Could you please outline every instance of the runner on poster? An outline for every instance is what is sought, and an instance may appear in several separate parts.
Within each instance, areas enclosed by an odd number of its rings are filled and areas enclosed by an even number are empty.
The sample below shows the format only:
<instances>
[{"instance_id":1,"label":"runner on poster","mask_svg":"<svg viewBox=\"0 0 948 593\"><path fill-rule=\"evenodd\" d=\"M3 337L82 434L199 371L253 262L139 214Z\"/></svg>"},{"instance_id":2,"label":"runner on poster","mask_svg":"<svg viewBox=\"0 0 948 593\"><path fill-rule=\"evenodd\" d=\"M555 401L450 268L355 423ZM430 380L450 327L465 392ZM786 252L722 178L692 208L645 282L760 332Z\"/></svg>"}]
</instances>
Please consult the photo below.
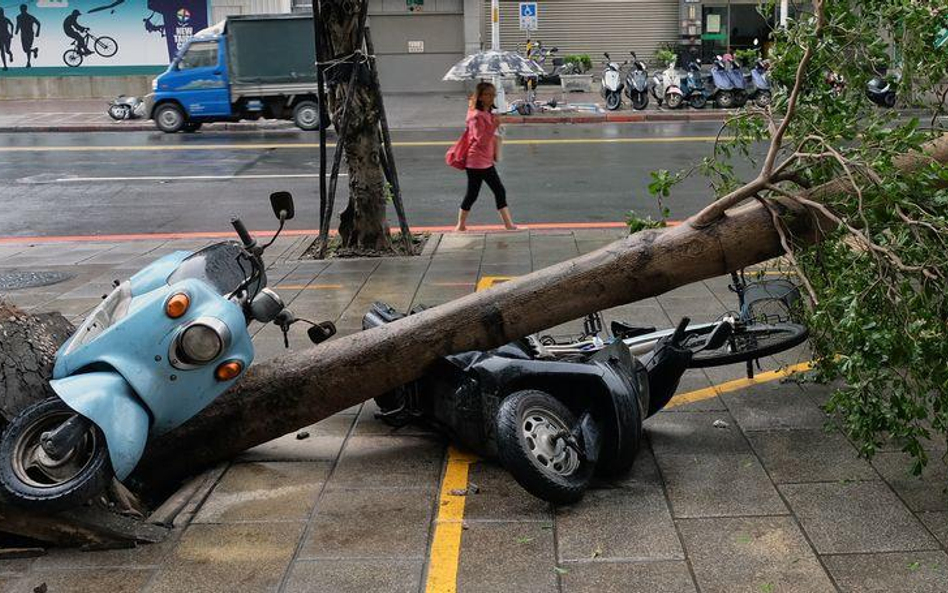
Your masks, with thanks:
<instances>
[{"instance_id":1,"label":"runner on poster","mask_svg":"<svg viewBox=\"0 0 948 593\"><path fill-rule=\"evenodd\" d=\"M0 25L0 51L4 52L0 75L25 76L59 74L81 74L85 68L115 67L115 74L123 74L131 67L166 66L193 34L208 26L208 0L0 0L3 17ZM68 56L70 50L83 53L83 58L78 67L70 67ZM97 45L96 39L101 37L105 39Z\"/></svg>"}]
</instances>

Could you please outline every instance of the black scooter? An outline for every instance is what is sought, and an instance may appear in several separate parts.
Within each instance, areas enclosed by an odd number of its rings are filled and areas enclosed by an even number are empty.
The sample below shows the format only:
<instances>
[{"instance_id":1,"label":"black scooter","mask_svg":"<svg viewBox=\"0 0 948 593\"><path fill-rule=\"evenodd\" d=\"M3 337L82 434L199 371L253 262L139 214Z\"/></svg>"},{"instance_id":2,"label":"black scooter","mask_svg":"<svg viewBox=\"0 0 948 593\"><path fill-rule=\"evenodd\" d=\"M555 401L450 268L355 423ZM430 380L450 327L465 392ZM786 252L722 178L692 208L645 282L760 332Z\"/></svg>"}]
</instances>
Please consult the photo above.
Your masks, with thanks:
<instances>
[{"instance_id":1,"label":"black scooter","mask_svg":"<svg viewBox=\"0 0 948 593\"><path fill-rule=\"evenodd\" d=\"M689 319L684 319L673 334L659 341L651 353L639 359L631 355L628 347L620 340L588 356L576 356L569 359L543 359L529 339L519 340L492 350L467 352L441 358L425 376L376 399L379 419L395 427L416 423L431 426L448 435L454 442L486 458L497 459L527 491L541 499L562 505L579 501L595 475L615 475L630 470L641 443L643 420L662 409L672 397L696 350L684 347ZM406 316L384 303L375 303L363 319L364 330L397 321ZM721 324L706 341L706 348L721 348L730 335L730 324ZM588 333L596 333L602 328L588 328Z\"/></svg>"},{"instance_id":2,"label":"black scooter","mask_svg":"<svg viewBox=\"0 0 948 593\"><path fill-rule=\"evenodd\" d=\"M866 92L868 99L877 105L887 108L893 108L896 103L898 83L897 82L897 77L887 77L887 68L882 68L879 73L870 80L867 84Z\"/></svg>"}]
</instances>

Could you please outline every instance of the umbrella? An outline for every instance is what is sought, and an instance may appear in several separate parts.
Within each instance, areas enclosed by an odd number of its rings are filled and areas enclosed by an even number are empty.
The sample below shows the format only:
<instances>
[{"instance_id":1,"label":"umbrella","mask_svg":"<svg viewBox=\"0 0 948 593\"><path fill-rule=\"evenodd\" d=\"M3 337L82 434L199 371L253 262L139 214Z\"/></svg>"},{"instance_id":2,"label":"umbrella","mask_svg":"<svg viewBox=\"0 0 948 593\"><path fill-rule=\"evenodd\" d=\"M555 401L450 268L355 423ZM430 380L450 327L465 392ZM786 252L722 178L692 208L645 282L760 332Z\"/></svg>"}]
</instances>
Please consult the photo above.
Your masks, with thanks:
<instances>
[{"instance_id":1,"label":"umbrella","mask_svg":"<svg viewBox=\"0 0 948 593\"><path fill-rule=\"evenodd\" d=\"M446 81L470 80L498 76L512 76L535 77L543 74L542 68L535 62L526 58L515 52L490 50L488 51L481 51L466 57L452 67L442 79Z\"/></svg>"}]
</instances>

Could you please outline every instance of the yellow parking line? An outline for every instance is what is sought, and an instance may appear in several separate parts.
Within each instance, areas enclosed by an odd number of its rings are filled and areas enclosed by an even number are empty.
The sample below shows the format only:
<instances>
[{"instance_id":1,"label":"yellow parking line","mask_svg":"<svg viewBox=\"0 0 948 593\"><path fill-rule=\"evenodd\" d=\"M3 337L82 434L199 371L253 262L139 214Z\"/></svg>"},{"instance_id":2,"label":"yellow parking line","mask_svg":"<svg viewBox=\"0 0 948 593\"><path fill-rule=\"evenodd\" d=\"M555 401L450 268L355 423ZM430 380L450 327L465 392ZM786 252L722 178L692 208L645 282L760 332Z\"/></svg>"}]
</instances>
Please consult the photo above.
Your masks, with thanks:
<instances>
[{"instance_id":1,"label":"yellow parking line","mask_svg":"<svg viewBox=\"0 0 948 593\"><path fill-rule=\"evenodd\" d=\"M464 512L468 483L469 465L479 459L475 456L461 451L453 447L449 447L445 473L440 492L438 504L438 512L428 565L428 572L425 593L456 593Z\"/></svg>"},{"instance_id":2,"label":"yellow parking line","mask_svg":"<svg viewBox=\"0 0 948 593\"><path fill-rule=\"evenodd\" d=\"M311 284L307 285L277 285L275 289L298 290L326 290L341 289L345 287L341 284Z\"/></svg>"},{"instance_id":3,"label":"yellow parking line","mask_svg":"<svg viewBox=\"0 0 948 593\"><path fill-rule=\"evenodd\" d=\"M781 379L797 373L811 370L815 364L812 360L802 363L758 374L752 379L744 378L730 381L705 388L677 395L667 404L666 409L712 398L721 394L742 389L754 385Z\"/></svg>"},{"instance_id":4,"label":"yellow parking line","mask_svg":"<svg viewBox=\"0 0 948 593\"><path fill-rule=\"evenodd\" d=\"M496 284L499 284L515 278L511 276L483 276L478 280L475 291L480 291L488 289L492 287Z\"/></svg>"},{"instance_id":5,"label":"yellow parking line","mask_svg":"<svg viewBox=\"0 0 948 593\"><path fill-rule=\"evenodd\" d=\"M192 151L236 151L282 149L314 149L319 147L319 143L235 143L233 144L179 144L157 145L94 145L72 146L8 146L0 147L0 152L18 153L23 152L103 152L134 151L157 152ZM706 143L715 141L715 136L679 136L675 137L586 138L516 139L503 140L505 145L564 145L587 144L651 144L674 143ZM454 145L455 140L432 140L430 141L396 141L391 144L396 147L441 147ZM334 148L336 143L327 143L327 148Z\"/></svg>"}]
</instances>

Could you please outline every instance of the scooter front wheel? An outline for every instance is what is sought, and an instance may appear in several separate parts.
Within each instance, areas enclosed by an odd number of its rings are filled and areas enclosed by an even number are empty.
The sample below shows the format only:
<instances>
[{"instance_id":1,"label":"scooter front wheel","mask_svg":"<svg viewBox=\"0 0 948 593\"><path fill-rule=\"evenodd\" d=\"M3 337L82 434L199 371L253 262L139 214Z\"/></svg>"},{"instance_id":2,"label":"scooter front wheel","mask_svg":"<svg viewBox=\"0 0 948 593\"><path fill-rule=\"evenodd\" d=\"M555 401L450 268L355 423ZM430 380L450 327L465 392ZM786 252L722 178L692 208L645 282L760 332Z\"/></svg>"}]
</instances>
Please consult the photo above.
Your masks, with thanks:
<instances>
[{"instance_id":1,"label":"scooter front wheel","mask_svg":"<svg viewBox=\"0 0 948 593\"><path fill-rule=\"evenodd\" d=\"M707 97L701 93L697 93L690 96L689 101L690 106L694 109L704 109L707 104Z\"/></svg>"},{"instance_id":2,"label":"scooter front wheel","mask_svg":"<svg viewBox=\"0 0 948 593\"><path fill-rule=\"evenodd\" d=\"M621 105L621 96L619 92L615 92L607 94L606 99L606 108L611 111L617 110Z\"/></svg>"},{"instance_id":3,"label":"scooter front wheel","mask_svg":"<svg viewBox=\"0 0 948 593\"><path fill-rule=\"evenodd\" d=\"M648 94L644 92L640 92L633 95L632 100L632 107L636 110L644 110L648 106L649 100Z\"/></svg>"},{"instance_id":4,"label":"scooter front wheel","mask_svg":"<svg viewBox=\"0 0 948 593\"><path fill-rule=\"evenodd\" d=\"M772 101L772 95L770 91L759 91L754 100L757 106L761 108L765 108L771 105Z\"/></svg>"},{"instance_id":5,"label":"scooter front wheel","mask_svg":"<svg viewBox=\"0 0 948 593\"><path fill-rule=\"evenodd\" d=\"M576 502L581 499L592 478L595 466L570 443L571 436L578 423L571 411L561 402L545 392L536 390L525 390L512 393L500 404L496 419L496 434L498 453L501 463L513 476L519 484L536 497L557 504L567 504Z\"/></svg>"},{"instance_id":6,"label":"scooter front wheel","mask_svg":"<svg viewBox=\"0 0 948 593\"><path fill-rule=\"evenodd\" d=\"M104 436L100 429L91 422L87 422L73 447L59 456L51 456L42 445L43 437L78 415L59 398L50 398L26 408L13 419L0 440L0 483L12 502L49 511L56 511L78 506L104 490L113 473Z\"/></svg>"}]
</instances>

